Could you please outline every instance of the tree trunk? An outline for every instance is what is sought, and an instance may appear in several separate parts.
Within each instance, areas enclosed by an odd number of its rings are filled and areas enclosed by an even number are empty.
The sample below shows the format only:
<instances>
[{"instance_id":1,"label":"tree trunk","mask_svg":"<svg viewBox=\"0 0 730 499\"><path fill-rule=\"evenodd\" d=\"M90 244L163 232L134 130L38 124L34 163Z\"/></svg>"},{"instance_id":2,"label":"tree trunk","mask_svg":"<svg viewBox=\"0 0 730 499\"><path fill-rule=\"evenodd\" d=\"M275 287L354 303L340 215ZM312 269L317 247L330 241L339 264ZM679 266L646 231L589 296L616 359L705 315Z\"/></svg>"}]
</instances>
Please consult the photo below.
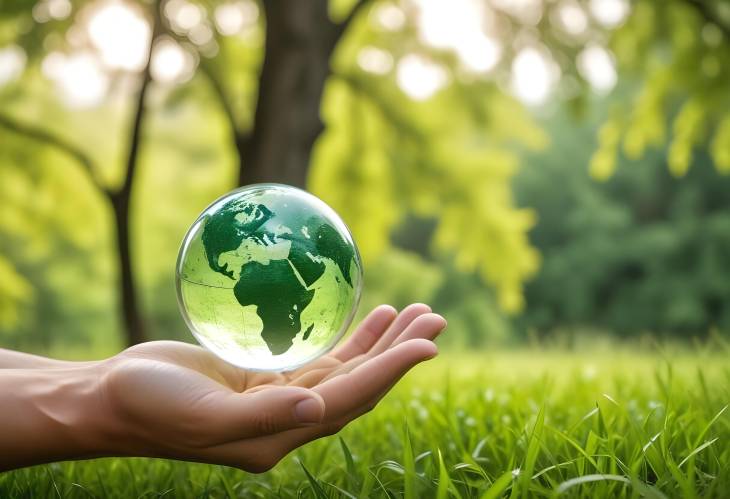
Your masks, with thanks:
<instances>
[{"instance_id":1,"label":"tree trunk","mask_svg":"<svg viewBox=\"0 0 730 499\"><path fill-rule=\"evenodd\" d=\"M115 221L117 244L118 276L119 282L119 306L127 345L142 343L147 340L144 322L138 302L131 258L131 248L129 220L129 196L116 195L112 199L112 204Z\"/></svg>"},{"instance_id":2,"label":"tree trunk","mask_svg":"<svg viewBox=\"0 0 730 499\"><path fill-rule=\"evenodd\" d=\"M338 35L338 27L329 20L327 0L271 0L264 2L266 29L265 53L259 80L259 90L252 132L236 142L242 165L239 171L239 185L262 182L278 182L305 187L312 145L323 129L320 117L320 103L325 82L329 74L329 60Z\"/></svg>"},{"instance_id":3,"label":"tree trunk","mask_svg":"<svg viewBox=\"0 0 730 499\"><path fill-rule=\"evenodd\" d=\"M153 4L153 29L147 56L147 60L142 75L142 81L136 97L134 112L131 125L129 146L124 180L118 191L109 194L115 217L118 249L120 306L124 329L128 346L147 341L146 329L135 282L132 261L132 253L130 233L130 204L138 164L142 133L142 127L146 110L145 103L148 89L151 81L150 64L153 46L155 41L161 32L161 23L159 7L159 0Z\"/></svg>"},{"instance_id":4,"label":"tree trunk","mask_svg":"<svg viewBox=\"0 0 730 499\"><path fill-rule=\"evenodd\" d=\"M132 345L147 341L146 330L135 284L131 253L130 220L130 205L136 170L137 168L146 95L150 79L149 71L146 69L136 101L136 105L131 126L131 133L125 178L120 190L110 195L116 224L120 301L120 307L127 344Z\"/></svg>"}]
</instances>

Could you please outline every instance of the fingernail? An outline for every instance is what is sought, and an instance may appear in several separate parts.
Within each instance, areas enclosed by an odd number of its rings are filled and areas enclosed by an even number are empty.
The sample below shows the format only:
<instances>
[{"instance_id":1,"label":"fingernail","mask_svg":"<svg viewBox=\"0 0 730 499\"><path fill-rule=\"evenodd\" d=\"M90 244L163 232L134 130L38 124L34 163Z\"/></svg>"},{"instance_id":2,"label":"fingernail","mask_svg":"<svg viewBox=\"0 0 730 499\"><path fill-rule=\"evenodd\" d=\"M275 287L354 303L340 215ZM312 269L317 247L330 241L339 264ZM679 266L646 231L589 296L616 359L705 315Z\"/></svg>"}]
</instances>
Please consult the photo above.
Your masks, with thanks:
<instances>
[{"instance_id":1,"label":"fingernail","mask_svg":"<svg viewBox=\"0 0 730 499\"><path fill-rule=\"evenodd\" d=\"M297 403L294 410L295 417L299 423L319 423L322 419L324 413L321 403L312 398L308 398Z\"/></svg>"}]
</instances>

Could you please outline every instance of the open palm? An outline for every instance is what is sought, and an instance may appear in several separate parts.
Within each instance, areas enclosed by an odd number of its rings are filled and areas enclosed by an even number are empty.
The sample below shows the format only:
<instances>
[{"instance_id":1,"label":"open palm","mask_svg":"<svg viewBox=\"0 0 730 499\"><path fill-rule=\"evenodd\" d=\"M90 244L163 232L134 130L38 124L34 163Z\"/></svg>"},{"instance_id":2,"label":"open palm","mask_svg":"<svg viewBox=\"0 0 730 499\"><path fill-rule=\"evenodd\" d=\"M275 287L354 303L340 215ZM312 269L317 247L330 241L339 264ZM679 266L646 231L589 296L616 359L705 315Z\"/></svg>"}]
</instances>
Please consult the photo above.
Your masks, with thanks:
<instances>
[{"instance_id":1,"label":"open palm","mask_svg":"<svg viewBox=\"0 0 730 499\"><path fill-rule=\"evenodd\" d=\"M255 472L266 471L292 450L312 440L335 433L352 420L372 409L397 381L415 365L436 355L437 350L432 341L447 324L442 317L431 313L427 305L413 304L399 314L390 306L380 306L369 314L346 342L329 354L297 370L287 373L269 373L246 371L226 363L202 348L184 343L165 341L137 345L106 361L108 368L103 380L103 404L117 422L109 432L108 438L121 444L126 454L154 456L224 464Z\"/></svg>"}]
</instances>

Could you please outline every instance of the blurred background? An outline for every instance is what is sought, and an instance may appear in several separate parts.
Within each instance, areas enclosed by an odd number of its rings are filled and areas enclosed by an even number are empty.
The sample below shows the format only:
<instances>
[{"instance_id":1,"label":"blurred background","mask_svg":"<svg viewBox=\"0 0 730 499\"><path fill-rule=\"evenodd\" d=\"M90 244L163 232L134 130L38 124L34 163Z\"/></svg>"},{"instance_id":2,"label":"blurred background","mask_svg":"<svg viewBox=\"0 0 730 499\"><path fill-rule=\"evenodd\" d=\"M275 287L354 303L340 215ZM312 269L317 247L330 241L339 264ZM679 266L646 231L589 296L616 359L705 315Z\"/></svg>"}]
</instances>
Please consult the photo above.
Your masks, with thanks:
<instances>
[{"instance_id":1,"label":"blurred background","mask_svg":"<svg viewBox=\"0 0 730 499\"><path fill-rule=\"evenodd\" d=\"M351 227L365 261L366 286L360 314L382 301L398 306L425 300L450 320L443 344L464 348L553 341L567 347L587 342L655 338L687 340L727 335L730 322L730 2L706 0L270 0L148 0L3 0L0 6L0 344L5 347L71 355L110 354L130 343L161 338L192 340L178 312L174 283L175 259L185 231L205 205L238 185L271 180L305 187L332 205Z\"/></svg>"}]
</instances>

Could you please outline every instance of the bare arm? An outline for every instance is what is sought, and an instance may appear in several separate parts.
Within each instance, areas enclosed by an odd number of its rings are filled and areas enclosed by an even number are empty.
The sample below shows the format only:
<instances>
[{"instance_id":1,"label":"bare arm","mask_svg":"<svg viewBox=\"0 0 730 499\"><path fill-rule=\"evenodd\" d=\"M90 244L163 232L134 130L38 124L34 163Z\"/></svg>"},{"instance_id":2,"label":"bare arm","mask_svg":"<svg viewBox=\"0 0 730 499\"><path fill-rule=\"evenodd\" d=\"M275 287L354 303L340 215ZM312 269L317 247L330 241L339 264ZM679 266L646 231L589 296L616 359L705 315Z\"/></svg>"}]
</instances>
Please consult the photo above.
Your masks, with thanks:
<instances>
[{"instance_id":1,"label":"bare arm","mask_svg":"<svg viewBox=\"0 0 730 499\"><path fill-rule=\"evenodd\" d=\"M0 369L0 471L59 460L111 456L150 456L222 464L256 472L268 470L292 450L320 437L331 435L372 408L408 370L438 353L432 341L446 325L445 320L418 303L397 314L391 307L377 307L339 349L291 373L261 373L244 371L226 363L199 347L179 342L151 342L132 347L114 357L98 362L70 363L3 351L4 369Z\"/></svg>"},{"instance_id":2,"label":"bare arm","mask_svg":"<svg viewBox=\"0 0 730 499\"><path fill-rule=\"evenodd\" d=\"M98 432L101 427L98 420L99 414L94 412L96 394L99 386L98 371L93 367L84 366L79 368L37 369L0 369L0 466L0 470L65 459L91 457L100 450L95 442L103 441Z\"/></svg>"},{"instance_id":3,"label":"bare arm","mask_svg":"<svg viewBox=\"0 0 730 499\"><path fill-rule=\"evenodd\" d=\"M58 368L66 368L80 365L78 363L48 358L36 355L19 352L0 348L0 369L35 369Z\"/></svg>"}]
</instances>

